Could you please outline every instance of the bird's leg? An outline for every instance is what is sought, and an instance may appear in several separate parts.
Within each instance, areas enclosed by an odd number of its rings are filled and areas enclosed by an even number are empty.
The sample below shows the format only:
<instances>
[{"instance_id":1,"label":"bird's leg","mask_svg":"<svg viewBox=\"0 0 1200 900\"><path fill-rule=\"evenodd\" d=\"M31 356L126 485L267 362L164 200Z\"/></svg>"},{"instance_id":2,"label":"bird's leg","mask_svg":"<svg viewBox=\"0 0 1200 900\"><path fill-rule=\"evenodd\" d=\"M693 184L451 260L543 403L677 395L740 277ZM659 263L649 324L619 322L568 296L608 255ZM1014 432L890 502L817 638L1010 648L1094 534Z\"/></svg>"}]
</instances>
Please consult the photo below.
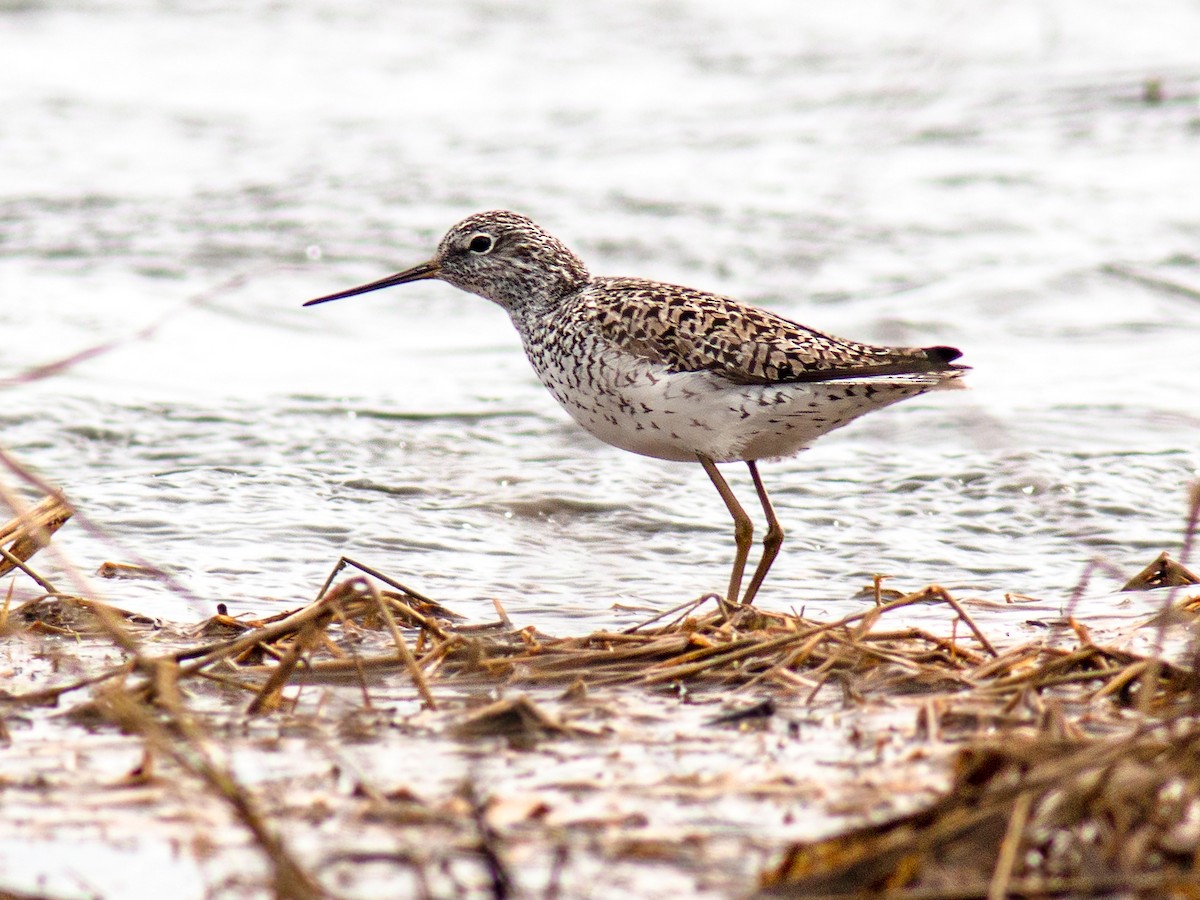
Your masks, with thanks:
<instances>
[{"instance_id":1,"label":"bird's leg","mask_svg":"<svg viewBox=\"0 0 1200 900\"><path fill-rule=\"evenodd\" d=\"M735 529L736 553L730 580L727 601L730 606L737 606L741 582L753 537L753 524L713 461L708 457L697 454L699 460L719 493L734 521Z\"/></svg>"},{"instance_id":2,"label":"bird's leg","mask_svg":"<svg viewBox=\"0 0 1200 900\"><path fill-rule=\"evenodd\" d=\"M784 532L776 516L757 469L756 461L746 461L748 466L760 501L766 517L768 528L763 541L763 552L742 602L746 605L752 604L754 599L779 551L784 539Z\"/></svg>"}]
</instances>

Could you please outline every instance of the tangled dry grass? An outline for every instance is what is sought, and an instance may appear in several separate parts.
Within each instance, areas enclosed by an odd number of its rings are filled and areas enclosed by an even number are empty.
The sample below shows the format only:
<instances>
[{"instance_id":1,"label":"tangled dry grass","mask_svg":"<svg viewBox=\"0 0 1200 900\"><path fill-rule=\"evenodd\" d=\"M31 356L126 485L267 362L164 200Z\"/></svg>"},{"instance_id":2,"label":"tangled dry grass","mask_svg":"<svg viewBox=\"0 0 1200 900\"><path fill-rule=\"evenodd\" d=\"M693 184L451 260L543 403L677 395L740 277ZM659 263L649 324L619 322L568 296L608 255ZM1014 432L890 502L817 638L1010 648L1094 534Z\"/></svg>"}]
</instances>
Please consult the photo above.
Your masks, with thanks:
<instances>
[{"instance_id":1,"label":"tangled dry grass","mask_svg":"<svg viewBox=\"0 0 1200 900\"><path fill-rule=\"evenodd\" d=\"M1194 657L1172 662L1162 652L1140 653L1095 641L1084 623L1067 615L1059 632L1070 637L1008 645L992 639L957 599L936 585L898 597L875 585L875 603L833 622L746 607L729 612L708 596L626 629L559 638L514 625L499 606L495 623L473 626L421 593L351 560L340 561L312 604L268 619L250 622L219 611L200 626L164 631L157 622L52 587L28 562L71 515L64 502L52 497L0 528L0 573L18 569L45 589L45 595L0 612L0 634L45 634L111 642L123 652L120 664L48 687L0 696L0 712L83 696L92 715L142 737L150 756L171 760L229 808L270 862L275 897L324 897L330 890L292 854L256 799L212 753L183 688L196 679L220 684L242 703L229 703L229 716L270 716L287 707L287 687L327 678L355 680L369 705L372 677L393 671L407 678L427 709L437 709L444 688L468 685L556 685L577 694L603 687L640 692L682 685L692 690L755 686L809 705L822 691L837 691L849 703L868 697L918 697L920 730L928 737L960 745L951 788L917 812L822 839L778 847L778 859L762 872L757 890L764 895L940 898L1097 895L1194 896L1200 894L1200 679ZM458 739L502 735L516 747L574 730L525 696L464 711L452 727ZM1129 583L1129 590L1196 584L1200 579L1163 553ZM496 897L510 891L501 840L477 821L478 847ZM948 612L949 634L893 624L898 611L915 604L941 604ZM1171 603L1159 621L1191 627L1194 603ZM722 720L771 716L769 700ZM1195 531L1200 489L1194 489L1185 550ZM478 804L467 804L463 815L478 817Z\"/></svg>"}]
</instances>

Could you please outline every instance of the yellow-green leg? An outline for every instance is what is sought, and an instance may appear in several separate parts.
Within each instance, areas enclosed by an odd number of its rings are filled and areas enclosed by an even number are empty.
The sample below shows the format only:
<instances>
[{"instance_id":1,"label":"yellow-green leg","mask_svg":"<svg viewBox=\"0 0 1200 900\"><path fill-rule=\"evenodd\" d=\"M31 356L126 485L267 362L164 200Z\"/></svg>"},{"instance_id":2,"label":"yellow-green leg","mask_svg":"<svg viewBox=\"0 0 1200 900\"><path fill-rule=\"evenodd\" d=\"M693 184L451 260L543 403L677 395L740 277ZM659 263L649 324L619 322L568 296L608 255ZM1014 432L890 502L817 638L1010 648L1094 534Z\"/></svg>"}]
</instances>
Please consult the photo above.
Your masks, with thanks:
<instances>
[{"instance_id":1,"label":"yellow-green leg","mask_svg":"<svg viewBox=\"0 0 1200 900\"><path fill-rule=\"evenodd\" d=\"M763 552L742 602L748 606L752 603L768 572L779 552L784 539L784 532L776 516L754 461L746 461L748 466L762 507L766 516L768 528L763 540Z\"/></svg>"},{"instance_id":2,"label":"yellow-green leg","mask_svg":"<svg viewBox=\"0 0 1200 900\"><path fill-rule=\"evenodd\" d=\"M709 458L698 454L698 458L724 502L734 521L735 530L736 552L726 601L735 607L739 601L740 587L753 537L753 524L713 461ZM763 568L761 561L758 569ZM752 585L756 591L756 585Z\"/></svg>"}]
</instances>

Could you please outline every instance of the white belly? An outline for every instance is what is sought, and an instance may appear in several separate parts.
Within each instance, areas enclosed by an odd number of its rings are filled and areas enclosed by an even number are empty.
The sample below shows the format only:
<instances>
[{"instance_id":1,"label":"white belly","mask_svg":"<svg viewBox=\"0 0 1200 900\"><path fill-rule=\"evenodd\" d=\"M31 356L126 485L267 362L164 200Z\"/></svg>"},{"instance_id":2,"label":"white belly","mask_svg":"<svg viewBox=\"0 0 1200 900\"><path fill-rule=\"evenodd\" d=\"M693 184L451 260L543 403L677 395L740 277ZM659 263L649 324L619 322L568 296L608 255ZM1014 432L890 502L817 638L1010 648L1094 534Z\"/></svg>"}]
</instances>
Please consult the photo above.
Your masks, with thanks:
<instances>
[{"instance_id":1,"label":"white belly","mask_svg":"<svg viewBox=\"0 0 1200 900\"><path fill-rule=\"evenodd\" d=\"M717 462L791 456L821 435L865 413L940 386L945 379L935 374L806 384L738 385L710 372L670 373L664 367L624 353L601 353L588 366L541 366L531 353L538 377L569 414L597 438L627 451L667 460L694 461L699 453Z\"/></svg>"}]
</instances>

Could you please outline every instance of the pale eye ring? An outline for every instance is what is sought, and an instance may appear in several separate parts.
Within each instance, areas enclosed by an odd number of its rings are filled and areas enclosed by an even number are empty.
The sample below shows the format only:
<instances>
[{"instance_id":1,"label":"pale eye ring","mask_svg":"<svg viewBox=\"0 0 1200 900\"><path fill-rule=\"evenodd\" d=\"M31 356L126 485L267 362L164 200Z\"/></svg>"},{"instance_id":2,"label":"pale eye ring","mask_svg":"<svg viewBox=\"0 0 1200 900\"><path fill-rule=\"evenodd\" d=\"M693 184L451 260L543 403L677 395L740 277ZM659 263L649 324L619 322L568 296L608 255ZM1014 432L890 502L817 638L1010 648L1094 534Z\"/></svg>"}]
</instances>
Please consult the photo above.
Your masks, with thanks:
<instances>
[{"instance_id":1,"label":"pale eye ring","mask_svg":"<svg viewBox=\"0 0 1200 900\"><path fill-rule=\"evenodd\" d=\"M473 236L468 243L467 248L470 252L481 255L490 252L494 245L494 241L490 235L480 233Z\"/></svg>"}]
</instances>

